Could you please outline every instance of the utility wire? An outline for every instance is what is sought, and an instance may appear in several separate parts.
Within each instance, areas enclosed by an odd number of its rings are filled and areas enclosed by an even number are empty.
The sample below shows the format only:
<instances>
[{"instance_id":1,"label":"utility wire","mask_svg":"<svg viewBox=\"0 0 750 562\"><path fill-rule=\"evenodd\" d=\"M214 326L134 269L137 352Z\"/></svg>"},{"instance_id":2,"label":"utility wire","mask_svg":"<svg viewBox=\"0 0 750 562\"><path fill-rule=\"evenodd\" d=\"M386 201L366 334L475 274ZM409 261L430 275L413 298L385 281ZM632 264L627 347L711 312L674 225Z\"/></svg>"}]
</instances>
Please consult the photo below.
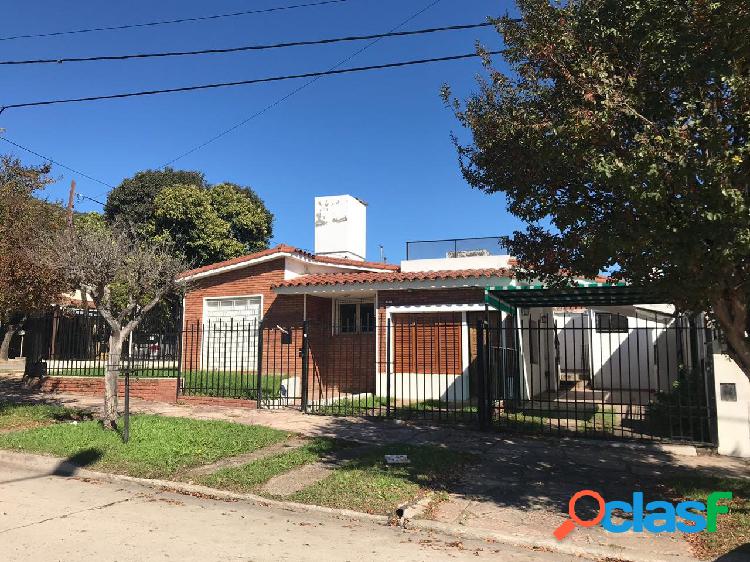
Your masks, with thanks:
<instances>
[{"instance_id":1,"label":"utility wire","mask_svg":"<svg viewBox=\"0 0 750 562\"><path fill-rule=\"evenodd\" d=\"M0 61L0 65L18 65L53 64L100 61L120 61L124 60L216 54L222 54L247 51L258 51L303 46L308 46L405 36L410 36L450 31L472 29L491 26L495 24L488 22L474 24L456 25L407 31L398 31L378 34L351 36L313 40L307 40L269 44L253 45L216 49L208 49L185 51L177 51L150 53L140 53L120 55L106 55L82 57L66 57L56 58Z\"/></svg>"},{"instance_id":2,"label":"utility wire","mask_svg":"<svg viewBox=\"0 0 750 562\"><path fill-rule=\"evenodd\" d=\"M106 100L155 95L159 94L176 93L236 86L283 81L293 79L318 77L354 73L448 61L478 57L480 55L475 52L466 54L404 61L374 65L324 71L253 79L160 89L75 98L66 98L11 104L0 107L0 114L9 109ZM485 53L491 55L503 53L502 51L493 51Z\"/></svg>"},{"instance_id":3,"label":"utility wire","mask_svg":"<svg viewBox=\"0 0 750 562\"><path fill-rule=\"evenodd\" d=\"M323 76L316 76L300 85L281 97L240 121L216 134L208 139L180 154L162 165L162 168L170 165L216 141L258 117L273 109L320 80ZM397 31L410 22L440 3L443 0L431 0L427 5L407 17L395 26L387 31L389 33ZM333 71L355 58L382 40L382 38L378 38L369 42L346 57L340 60L327 70Z\"/></svg>"},{"instance_id":4,"label":"utility wire","mask_svg":"<svg viewBox=\"0 0 750 562\"><path fill-rule=\"evenodd\" d=\"M211 15L140 23L114 26L88 28L44 33L20 35L0 37L0 41L6 41L30 38L38 38L97 32L122 30L173 24L205 21L233 17L260 14L304 8L344 3L350 0L323 0L323 1L298 4L270 8Z\"/></svg>"},{"instance_id":5,"label":"utility wire","mask_svg":"<svg viewBox=\"0 0 750 562\"><path fill-rule=\"evenodd\" d=\"M0 135L0 140L12 145L20 149L58 166L78 175L105 186L111 189L114 188L111 184L87 174L69 166L37 152L29 148L11 140L4 136ZM104 203L88 196L79 194L78 197L90 200L103 206Z\"/></svg>"}]
</instances>

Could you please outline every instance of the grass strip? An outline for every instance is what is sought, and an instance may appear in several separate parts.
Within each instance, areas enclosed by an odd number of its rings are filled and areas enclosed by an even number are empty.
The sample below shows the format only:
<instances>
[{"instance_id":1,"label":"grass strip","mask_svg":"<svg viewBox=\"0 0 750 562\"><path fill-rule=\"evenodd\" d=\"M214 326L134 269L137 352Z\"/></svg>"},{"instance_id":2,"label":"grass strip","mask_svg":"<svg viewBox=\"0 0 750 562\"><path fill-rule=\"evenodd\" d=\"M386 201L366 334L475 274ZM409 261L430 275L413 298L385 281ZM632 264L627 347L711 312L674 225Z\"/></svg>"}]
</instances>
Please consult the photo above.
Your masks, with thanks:
<instances>
[{"instance_id":1,"label":"grass strip","mask_svg":"<svg viewBox=\"0 0 750 562\"><path fill-rule=\"evenodd\" d=\"M674 501L693 500L705 502L710 493L716 491L731 491L734 498L728 503L729 512L718 517L716 533L703 532L682 535L690 544L694 554L701 559L715 559L734 550L738 560L745 559L750 560L750 480L746 479L724 478L704 476L679 476L668 479L668 492ZM748 557L743 559L739 552L744 554Z\"/></svg>"},{"instance_id":2,"label":"grass strip","mask_svg":"<svg viewBox=\"0 0 750 562\"><path fill-rule=\"evenodd\" d=\"M37 405L23 404L16 404L5 402L0 402L0 432L15 431L34 428L52 424L57 422L90 419L90 415L80 410L67 408L62 406L42 404Z\"/></svg>"},{"instance_id":3,"label":"grass strip","mask_svg":"<svg viewBox=\"0 0 750 562\"><path fill-rule=\"evenodd\" d=\"M464 466L473 461L473 455L440 447L405 445L388 445L378 447L336 469L330 476L292 495L289 499L299 502L378 514L390 514L400 505L415 500L428 491L443 491L448 489L461 473ZM411 464L400 466L387 466L384 459L385 454L407 454Z\"/></svg>"},{"instance_id":4,"label":"grass strip","mask_svg":"<svg viewBox=\"0 0 750 562\"><path fill-rule=\"evenodd\" d=\"M286 439L289 433L261 426L150 415L131 416L130 443L124 444L118 432L104 430L98 421L88 421L76 424L66 423L0 435L0 448L64 457L77 464L109 472L148 478L169 478L181 471L227 457L251 452Z\"/></svg>"},{"instance_id":5,"label":"grass strip","mask_svg":"<svg viewBox=\"0 0 750 562\"><path fill-rule=\"evenodd\" d=\"M301 446L279 454L257 460L242 466L222 469L212 474L200 477L198 481L205 485L217 488L239 492L251 492L256 490L263 484L273 477L308 464L318 462L321 458L338 450L351 446L350 443L334 439L321 437L313 439Z\"/></svg>"}]
</instances>

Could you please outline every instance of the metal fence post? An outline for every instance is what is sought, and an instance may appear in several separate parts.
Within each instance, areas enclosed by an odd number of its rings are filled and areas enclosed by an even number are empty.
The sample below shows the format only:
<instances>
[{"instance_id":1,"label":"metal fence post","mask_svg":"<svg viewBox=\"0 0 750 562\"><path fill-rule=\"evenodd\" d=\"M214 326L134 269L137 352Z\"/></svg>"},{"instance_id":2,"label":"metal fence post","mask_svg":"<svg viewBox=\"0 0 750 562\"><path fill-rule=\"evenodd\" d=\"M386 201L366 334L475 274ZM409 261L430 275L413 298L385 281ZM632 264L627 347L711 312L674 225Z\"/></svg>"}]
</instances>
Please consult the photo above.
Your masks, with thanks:
<instances>
[{"instance_id":1,"label":"metal fence post","mask_svg":"<svg viewBox=\"0 0 750 562\"><path fill-rule=\"evenodd\" d=\"M386 324L386 353L385 357L386 361L386 416L390 418L391 412L391 362L390 358L391 348L391 320L389 317Z\"/></svg>"},{"instance_id":2,"label":"metal fence post","mask_svg":"<svg viewBox=\"0 0 750 562\"><path fill-rule=\"evenodd\" d=\"M185 336L184 313L183 309L181 307L179 315L179 324L176 328L178 341L177 342L177 380L176 397L179 398L181 383L183 352L183 337Z\"/></svg>"},{"instance_id":3,"label":"metal fence post","mask_svg":"<svg viewBox=\"0 0 750 562\"><path fill-rule=\"evenodd\" d=\"M716 395L715 390L714 339L714 333L711 327L705 325L705 317L702 324L705 332L704 351L705 356L704 361L703 375L705 396L707 409L706 414L710 442L714 445L718 445L717 412Z\"/></svg>"},{"instance_id":4,"label":"metal fence post","mask_svg":"<svg viewBox=\"0 0 750 562\"><path fill-rule=\"evenodd\" d=\"M301 405L301 411L306 413L308 404L308 384L309 362L309 345L308 332L309 324L306 319L303 323L303 331L302 338L303 336L302 349L302 364Z\"/></svg>"},{"instance_id":5,"label":"metal fence post","mask_svg":"<svg viewBox=\"0 0 750 562\"><path fill-rule=\"evenodd\" d=\"M256 390L257 398L257 409L262 409L262 376L263 354L263 320L259 320L257 326L258 326L257 331L257 386Z\"/></svg>"},{"instance_id":6,"label":"metal fence post","mask_svg":"<svg viewBox=\"0 0 750 562\"><path fill-rule=\"evenodd\" d=\"M124 405L124 424L123 439L126 444L129 440L130 418L129 420L130 406L129 404L130 400L130 368L128 367L125 371L125 382Z\"/></svg>"},{"instance_id":7,"label":"metal fence post","mask_svg":"<svg viewBox=\"0 0 750 562\"><path fill-rule=\"evenodd\" d=\"M487 415L486 408L487 403L486 396L486 355L485 328L484 321L480 320L477 323L477 376L478 410L479 424L481 429L486 429L487 423L486 419Z\"/></svg>"}]
</instances>

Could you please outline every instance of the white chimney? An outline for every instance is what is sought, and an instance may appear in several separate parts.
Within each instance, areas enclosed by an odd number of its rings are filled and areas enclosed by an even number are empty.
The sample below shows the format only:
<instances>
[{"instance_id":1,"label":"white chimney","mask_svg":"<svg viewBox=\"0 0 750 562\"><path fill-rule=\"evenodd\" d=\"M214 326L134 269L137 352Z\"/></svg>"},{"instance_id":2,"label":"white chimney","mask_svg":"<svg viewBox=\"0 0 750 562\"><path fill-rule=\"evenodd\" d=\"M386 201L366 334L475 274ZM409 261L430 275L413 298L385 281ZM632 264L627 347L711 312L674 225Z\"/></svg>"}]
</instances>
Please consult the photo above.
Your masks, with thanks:
<instances>
[{"instance_id":1,"label":"white chimney","mask_svg":"<svg viewBox=\"0 0 750 562\"><path fill-rule=\"evenodd\" d=\"M315 197L315 253L318 255L347 258L357 260L365 260L366 254L366 204L358 199L349 195Z\"/></svg>"}]
</instances>

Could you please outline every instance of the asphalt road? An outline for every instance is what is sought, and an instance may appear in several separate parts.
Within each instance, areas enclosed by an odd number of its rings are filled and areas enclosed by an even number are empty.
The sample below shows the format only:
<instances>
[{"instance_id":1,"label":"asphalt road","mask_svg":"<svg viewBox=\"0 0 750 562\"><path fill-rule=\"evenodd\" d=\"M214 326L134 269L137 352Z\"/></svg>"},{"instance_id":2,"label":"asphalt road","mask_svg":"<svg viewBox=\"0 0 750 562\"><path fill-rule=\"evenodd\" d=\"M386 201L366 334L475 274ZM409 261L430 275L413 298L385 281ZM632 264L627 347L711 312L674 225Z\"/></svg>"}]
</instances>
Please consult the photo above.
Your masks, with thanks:
<instances>
[{"instance_id":1,"label":"asphalt road","mask_svg":"<svg viewBox=\"0 0 750 562\"><path fill-rule=\"evenodd\" d=\"M242 502L228 502L173 493L134 483L56 476L16 463L0 462L0 557L5 561L59 561L95 559L99 561L160 560L287 560L344 561L391 560L406 561L479 560L571 562L579 558L485 542L460 541L449 536L384 526L365 520L357 520L321 513L298 513L274 507Z\"/></svg>"}]
</instances>

